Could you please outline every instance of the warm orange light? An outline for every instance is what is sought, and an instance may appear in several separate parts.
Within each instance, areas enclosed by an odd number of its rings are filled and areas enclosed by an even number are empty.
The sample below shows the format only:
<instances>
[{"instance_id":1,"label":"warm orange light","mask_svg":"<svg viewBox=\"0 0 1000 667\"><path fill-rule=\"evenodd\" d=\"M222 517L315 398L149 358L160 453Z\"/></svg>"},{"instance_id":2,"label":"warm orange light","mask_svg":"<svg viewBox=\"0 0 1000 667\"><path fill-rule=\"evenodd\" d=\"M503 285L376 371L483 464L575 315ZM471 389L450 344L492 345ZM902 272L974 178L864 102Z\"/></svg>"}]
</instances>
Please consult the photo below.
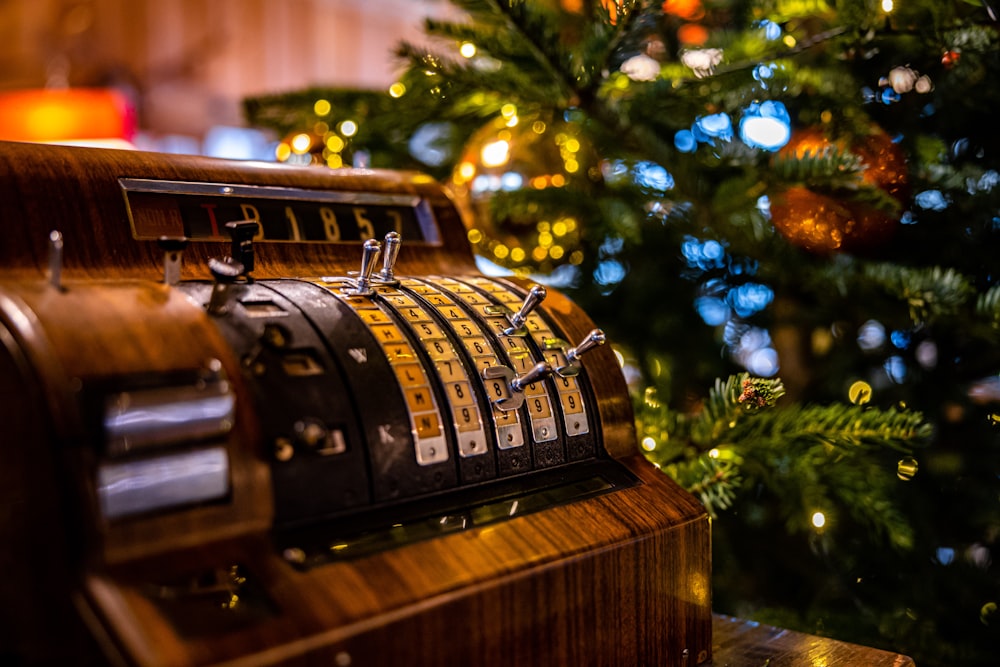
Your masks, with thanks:
<instances>
[{"instance_id":1,"label":"warm orange light","mask_svg":"<svg viewBox=\"0 0 1000 667\"><path fill-rule=\"evenodd\" d=\"M110 89L73 88L67 89L34 89L0 92L0 140L49 142L117 139L130 140L135 132L135 113L122 94Z\"/></svg>"},{"instance_id":2,"label":"warm orange light","mask_svg":"<svg viewBox=\"0 0 1000 667\"><path fill-rule=\"evenodd\" d=\"M699 46L704 44L708 39L708 30L702 25L695 23L687 23L678 28L677 37L682 44L690 46Z\"/></svg>"},{"instance_id":3,"label":"warm orange light","mask_svg":"<svg viewBox=\"0 0 1000 667\"><path fill-rule=\"evenodd\" d=\"M704 17L704 11L700 0L665 0L662 6L664 12L687 20L698 20Z\"/></svg>"}]
</instances>

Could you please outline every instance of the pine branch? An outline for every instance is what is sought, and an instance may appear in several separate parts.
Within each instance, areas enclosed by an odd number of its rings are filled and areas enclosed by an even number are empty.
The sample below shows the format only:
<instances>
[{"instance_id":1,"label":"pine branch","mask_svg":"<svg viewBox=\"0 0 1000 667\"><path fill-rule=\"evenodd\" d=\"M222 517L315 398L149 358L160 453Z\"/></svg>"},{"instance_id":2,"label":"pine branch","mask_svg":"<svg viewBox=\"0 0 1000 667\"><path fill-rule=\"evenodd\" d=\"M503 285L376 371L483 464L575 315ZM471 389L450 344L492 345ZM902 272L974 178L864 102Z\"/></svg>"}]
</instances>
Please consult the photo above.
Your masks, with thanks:
<instances>
[{"instance_id":1,"label":"pine branch","mask_svg":"<svg viewBox=\"0 0 1000 667\"><path fill-rule=\"evenodd\" d=\"M929 437L932 429L921 413L835 403L826 406L812 405L803 406L797 405L757 413L752 420L748 419L736 423L725 433L726 441L745 443L751 448L756 443L776 443L791 447L819 445L842 452L858 449L889 449L909 453L915 444Z\"/></svg>"},{"instance_id":2,"label":"pine branch","mask_svg":"<svg viewBox=\"0 0 1000 667\"><path fill-rule=\"evenodd\" d=\"M887 263L866 264L863 268L863 279L880 287L888 294L901 300L908 305L911 319L915 324L929 324L940 318L957 316L976 291L970 280L953 269L937 267L918 269Z\"/></svg>"},{"instance_id":3,"label":"pine branch","mask_svg":"<svg viewBox=\"0 0 1000 667\"><path fill-rule=\"evenodd\" d=\"M812 511L845 511L877 537L902 550L912 546L912 529L892 500L892 476L876 454L892 450L909 455L915 446L930 436L931 428L920 413L849 405L774 407L784 390L780 380L761 379L742 374L717 380L699 414L692 416L678 415L656 400L655 393L648 390L636 407L639 430L652 461L685 488L700 498L713 516L734 505L740 492L759 482L782 502L790 530L810 531L809 516Z\"/></svg>"},{"instance_id":4,"label":"pine branch","mask_svg":"<svg viewBox=\"0 0 1000 667\"><path fill-rule=\"evenodd\" d=\"M523 0L482 0L495 20L502 21L507 31L516 38L532 57L535 63L545 71L553 83L562 91L558 98L561 104L572 106L575 93L574 81L556 66L559 60L558 34L554 29L556 23L551 14L534 3Z\"/></svg>"},{"instance_id":5,"label":"pine branch","mask_svg":"<svg viewBox=\"0 0 1000 667\"><path fill-rule=\"evenodd\" d=\"M478 117L487 117L505 103L513 101L536 105L549 105L563 93L546 78L535 77L518 68L508 67L480 70L435 52L403 42L397 48L396 55L410 62L410 70L405 79L412 93L423 92L422 98L441 99L441 111L445 114L455 113L455 108L461 106L468 110L475 109ZM463 99L474 99L475 103L466 105L462 104Z\"/></svg>"},{"instance_id":6,"label":"pine branch","mask_svg":"<svg viewBox=\"0 0 1000 667\"><path fill-rule=\"evenodd\" d=\"M976 311L978 316L984 319L994 328L1000 328L1000 284L994 286L978 297L976 307Z\"/></svg>"},{"instance_id":7,"label":"pine branch","mask_svg":"<svg viewBox=\"0 0 1000 667\"><path fill-rule=\"evenodd\" d=\"M819 184L830 187L856 188L864 165L860 157L846 149L842 150L833 146L828 146L817 152L808 152L801 156L791 155L776 156L771 163L773 171L783 181L798 181L810 186Z\"/></svg>"},{"instance_id":8,"label":"pine branch","mask_svg":"<svg viewBox=\"0 0 1000 667\"><path fill-rule=\"evenodd\" d=\"M739 489L743 481L737 466L730 461L723 461L706 453L693 460L675 462L662 470L685 489L700 499L712 517L717 518L719 512L731 508L737 498Z\"/></svg>"},{"instance_id":9,"label":"pine branch","mask_svg":"<svg viewBox=\"0 0 1000 667\"><path fill-rule=\"evenodd\" d=\"M819 443L803 448L774 443L760 443L753 447L740 448L741 468L748 484L759 484L778 500L789 530L793 532L811 532L816 529L811 522L812 513L819 511L824 514L830 529L835 528L841 515L848 515L867 529L875 541L884 541L899 550L911 549L913 542L913 531L909 521L900 511L893 496L898 481L896 471L883 458L867 455L860 449L848 451L834 449Z\"/></svg>"},{"instance_id":10,"label":"pine branch","mask_svg":"<svg viewBox=\"0 0 1000 667\"><path fill-rule=\"evenodd\" d=\"M725 381L718 379L710 393L702 411L693 421L691 432L692 441L703 449L709 449L722 442L724 434L735 428L741 417L757 413L761 408L772 407L775 401L784 394L784 387L779 379L752 378L747 372L728 377Z\"/></svg>"}]
</instances>

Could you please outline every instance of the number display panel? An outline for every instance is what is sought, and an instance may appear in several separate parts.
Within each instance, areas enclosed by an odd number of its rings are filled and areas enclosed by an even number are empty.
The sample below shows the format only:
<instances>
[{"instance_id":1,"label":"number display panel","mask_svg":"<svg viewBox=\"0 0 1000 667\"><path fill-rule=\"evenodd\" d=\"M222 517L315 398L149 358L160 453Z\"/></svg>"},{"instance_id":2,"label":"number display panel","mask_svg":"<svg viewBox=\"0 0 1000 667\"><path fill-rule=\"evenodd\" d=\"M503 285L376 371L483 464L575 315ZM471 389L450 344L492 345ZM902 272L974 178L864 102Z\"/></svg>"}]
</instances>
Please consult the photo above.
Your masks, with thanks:
<instances>
[{"instance_id":1,"label":"number display panel","mask_svg":"<svg viewBox=\"0 0 1000 667\"><path fill-rule=\"evenodd\" d=\"M575 464L599 458L599 439L591 426L594 397L585 373L567 378L554 373L515 390L509 378L519 378L545 360L555 368L564 367L567 344L542 306L528 315L522 327L512 327L511 319L524 299L526 290L512 283L476 275L415 277L374 284L370 294L358 294L349 278L332 277L313 280L263 280L234 287L239 296L219 324L243 361L244 372L259 400L265 443L272 460L277 526L294 526L430 498L462 504L467 496L480 503L491 498L491 484L509 495L507 481L544 479L546 471L572 470ZM181 287L207 304L211 285L185 282ZM488 370L500 368L508 375L491 377Z\"/></svg>"}]
</instances>

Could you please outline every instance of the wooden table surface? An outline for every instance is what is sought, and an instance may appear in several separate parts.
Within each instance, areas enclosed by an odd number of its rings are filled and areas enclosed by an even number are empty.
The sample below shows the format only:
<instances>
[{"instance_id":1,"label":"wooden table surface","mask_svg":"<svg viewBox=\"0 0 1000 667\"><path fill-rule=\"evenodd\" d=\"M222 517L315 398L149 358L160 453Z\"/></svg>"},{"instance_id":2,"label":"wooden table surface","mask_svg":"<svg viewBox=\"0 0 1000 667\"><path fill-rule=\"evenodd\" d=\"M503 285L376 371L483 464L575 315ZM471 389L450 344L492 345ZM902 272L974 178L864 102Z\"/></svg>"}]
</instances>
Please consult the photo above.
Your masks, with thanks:
<instances>
[{"instance_id":1,"label":"wooden table surface","mask_svg":"<svg viewBox=\"0 0 1000 667\"><path fill-rule=\"evenodd\" d=\"M907 656L826 638L818 637L719 614L714 614L713 619L713 659L709 664L714 667L912 667L916 664Z\"/></svg>"}]
</instances>

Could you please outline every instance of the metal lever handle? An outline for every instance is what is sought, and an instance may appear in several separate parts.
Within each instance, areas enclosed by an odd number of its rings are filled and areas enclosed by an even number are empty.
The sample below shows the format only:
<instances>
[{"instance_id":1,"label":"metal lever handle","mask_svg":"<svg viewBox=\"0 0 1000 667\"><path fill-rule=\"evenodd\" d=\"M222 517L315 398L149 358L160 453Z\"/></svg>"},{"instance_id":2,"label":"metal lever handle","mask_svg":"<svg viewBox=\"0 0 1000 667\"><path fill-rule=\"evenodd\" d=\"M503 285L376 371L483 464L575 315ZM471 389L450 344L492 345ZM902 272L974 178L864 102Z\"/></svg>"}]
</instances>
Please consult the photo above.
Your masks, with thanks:
<instances>
[{"instance_id":1,"label":"metal lever handle","mask_svg":"<svg viewBox=\"0 0 1000 667\"><path fill-rule=\"evenodd\" d=\"M397 232L392 231L387 233L384 240L383 267L377 277L378 282L383 283L395 283L397 282L394 276L394 267L401 245L401 237Z\"/></svg>"},{"instance_id":2,"label":"metal lever handle","mask_svg":"<svg viewBox=\"0 0 1000 667\"><path fill-rule=\"evenodd\" d=\"M540 380L553 372L551 365L544 361L537 364L522 376L517 377L511 368L504 366L492 366L484 368L482 374L483 378L487 380L496 379L502 379L510 391L510 395L495 399L492 404L498 409L505 412L518 409L524 404L525 398L523 392L525 387Z\"/></svg>"},{"instance_id":3,"label":"metal lever handle","mask_svg":"<svg viewBox=\"0 0 1000 667\"><path fill-rule=\"evenodd\" d=\"M511 327L504 330L504 335L514 335L522 330L528 316L545 298L547 294L546 288L540 285L535 285L530 290L518 312L510 317Z\"/></svg>"},{"instance_id":4,"label":"metal lever handle","mask_svg":"<svg viewBox=\"0 0 1000 667\"><path fill-rule=\"evenodd\" d=\"M212 290L208 307L208 312L213 315L223 315L229 311L231 290L233 284L244 272L244 267L239 262L225 262L213 258L209 260L209 269L215 281Z\"/></svg>"},{"instance_id":5,"label":"metal lever handle","mask_svg":"<svg viewBox=\"0 0 1000 667\"><path fill-rule=\"evenodd\" d=\"M548 362L542 361L537 364L525 374L514 379L510 383L510 388L512 392L519 393L523 392L524 388L552 374L553 370L551 366Z\"/></svg>"},{"instance_id":6,"label":"metal lever handle","mask_svg":"<svg viewBox=\"0 0 1000 667\"><path fill-rule=\"evenodd\" d=\"M604 333L601 329L593 329L588 334L578 345L566 351L566 365L556 368L555 372L561 376L566 377L571 377L579 374L581 368L580 357L584 354L606 342L606 337Z\"/></svg>"},{"instance_id":7,"label":"metal lever handle","mask_svg":"<svg viewBox=\"0 0 1000 667\"><path fill-rule=\"evenodd\" d=\"M158 240L158 245L164 253L163 268L164 283L168 285L176 285L180 280L180 274L182 266L182 260L183 252L186 248L189 242L186 237L175 237L161 236Z\"/></svg>"},{"instance_id":8,"label":"metal lever handle","mask_svg":"<svg viewBox=\"0 0 1000 667\"><path fill-rule=\"evenodd\" d=\"M259 229L259 224L253 220L238 221L226 223L225 227L229 230L232 242L231 249L231 256L233 261L243 265L243 273L249 275L254 269L254 255L253 240Z\"/></svg>"},{"instance_id":9,"label":"metal lever handle","mask_svg":"<svg viewBox=\"0 0 1000 667\"><path fill-rule=\"evenodd\" d=\"M378 258L381 250L381 245L376 239L371 239L364 241L360 274L356 280L354 289L348 291L349 294L355 295L368 296L372 294L371 278Z\"/></svg>"}]
</instances>

